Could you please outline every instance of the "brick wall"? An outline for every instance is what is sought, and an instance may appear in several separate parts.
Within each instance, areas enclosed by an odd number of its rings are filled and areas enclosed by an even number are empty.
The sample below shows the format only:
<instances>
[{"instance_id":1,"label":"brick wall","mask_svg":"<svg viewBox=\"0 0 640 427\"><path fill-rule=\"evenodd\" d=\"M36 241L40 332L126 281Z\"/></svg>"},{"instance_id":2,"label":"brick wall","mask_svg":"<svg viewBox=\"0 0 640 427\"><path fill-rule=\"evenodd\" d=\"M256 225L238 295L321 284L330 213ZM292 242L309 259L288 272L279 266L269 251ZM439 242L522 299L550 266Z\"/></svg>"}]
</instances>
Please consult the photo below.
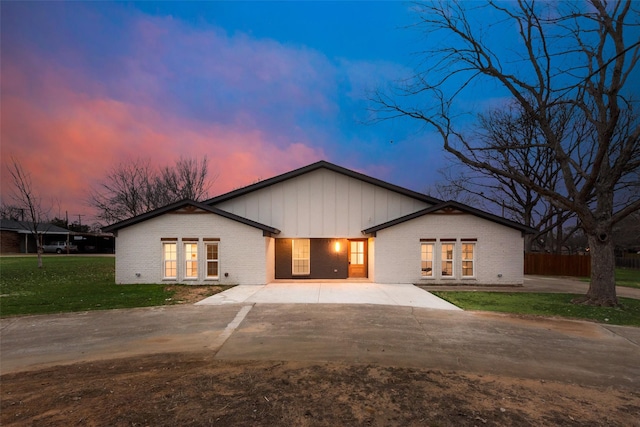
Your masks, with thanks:
<instances>
[{"instance_id":1,"label":"brick wall","mask_svg":"<svg viewBox=\"0 0 640 427\"><path fill-rule=\"evenodd\" d=\"M182 214L167 213L163 215L120 230L116 239L116 283L126 284L137 283L169 283L174 282L190 284L267 284L267 253L270 249L270 238L263 236L262 230L210 213ZM162 238L177 238L178 262L178 278L174 280L163 280L162 261ZM199 276L198 280L184 279L184 256L183 239L198 238L198 266ZM206 265L206 258L203 238L219 238L219 280L213 281L205 279Z\"/></svg>"},{"instance_id":2,"label":"brick wall","mask_svg":"<svg viewBox=\"0 0 640 427\"><path fill-rule=\"evenodd\" d=\"M476 285L505 284L523 284L523 258L524 242L521 232L469 214L451 214L449 215L426 215L404 223L379 231L375 240L375 281L382 283L465 284ZM454 258L454 278L439 278L437 273L432 279L421 278L421 239L456 239L455 243ZM462 279L461 274L461 239L475 239L475 277ZM434 271L439 267L439 244L437 240L434 252Z\"/></svg>"},{"instance_id":3,"label":"brick wall","mask_svg":"<svg viewBox=\"0 0 640 427\"><path fill-rule=\"evenodd\" d=\"M0 253L20 253L20 248L21 236L17 232L2 230L4 231L0 231Z\"/></svg>"}]
</instances>

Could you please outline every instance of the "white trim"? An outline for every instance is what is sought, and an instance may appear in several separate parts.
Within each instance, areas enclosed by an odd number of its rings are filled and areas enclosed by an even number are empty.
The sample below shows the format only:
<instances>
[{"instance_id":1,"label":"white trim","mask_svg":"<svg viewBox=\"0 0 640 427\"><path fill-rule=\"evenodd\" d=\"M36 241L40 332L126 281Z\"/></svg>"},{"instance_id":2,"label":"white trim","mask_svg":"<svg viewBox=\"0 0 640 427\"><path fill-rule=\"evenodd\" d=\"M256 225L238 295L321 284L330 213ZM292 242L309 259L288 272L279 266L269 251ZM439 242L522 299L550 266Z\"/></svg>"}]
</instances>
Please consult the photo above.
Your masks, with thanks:
<instances>
[{"instance_id":1,"label":"white trim","mask_svg":"<svg viewBox=\"0 0 640 427\"><path fill-rule=\"evenodd\" d=\"M178 248L177 241L163 241L162 244L162 276L163 280L177 280L178 274ZM175 271L175 275L171 276L166 276L167 266L167 262L172 262L176 265L174 267ZM174 259L166 259L166 249L169 245L173 245L175 249L173 252L174 256Z\"/></svg>"},{"instance_id":2,"label":"white trim","mask_svg":"<svg viewBox=\"0 0 640 427\"><path fill-rule=\"evenodd\" d=\"M456 256L456 250L457 242L453 241L440 241L440 258L439 263L440 267L439 270L441 279L456 279L456 264L455 260ZM452 245L451 258L444 258L444 249L445 245ZM451 275L447 275L443 274L445 263L451 263Z\"/></svg>"},{"instance_id":3,"label":"white trim","mask_svg":"<svg viewBox=\"0 0 640 427\"><path fill-rule=\"evenodd\" d=\"M310 274L310 239L292 239L292 267L291 271L293 276L302 276ZM304 270L296 270L296 267L300 267L300 264L296 265L296 261L306 261L306 264L303 264ZM296 249L296 242L299 242L300 246L297 254Z\"/></svg>"},{"instance_id":4,"label":"white trim","mask_svg":"<svg viewBox=\"0 0 640 427\"><path fill-rule=\"evenodd\" d=\"M476 277L476 250L477 246L475 242L461 242L461 277L465 279L472 279ZM472 259L464 259L464 245L470 245L472 248ZM464 262L472 262L472 275L464 275Z\"/></svg>"},{"instance_id":5,"label":"white trim","mask_svg":"<svg viewBox=\"0 0 640 427\"><path fill-rule=\"evenodd\" d=\"M198 254L199 250L199 246L197 241L183 241L184 269L184 280L197 280L199 276ZM187 249L188 246L195 246L195 251ZM190 274L195 264L195 275L190 275ZM191 258L187 257L191 254Z\"/></svg>"},{"instance_id":6,"label":"white trim","mask_svg":"<svg viewBox=\"0 0 640 427\"><path fill-rule=\"evenodd\" d=\"M435 242L420 242L420 269L421 279L428 280L435 279L434 269L435 257ZM431 259L429 260L422 259L425 252L424 253L423 249L426 245L431 247L431 253L430 251ZM425 274L425 271L421 264L425 262L431 262L431 269L427 272L431 274Z\"/></svg>"},{"instance_id":7,"label":"white trim","mask_svg":"<svg viewBox=\"0 0 640 427\"><path fill-rule=\"evenodd\" d=\"M205 243L204 247L205 259L205 273L204 271L205 280L219 280L220 276L220 248L219 241L209 241ZM209 263L215 263L217 267L217 275L213 276L209 276ZM208 246L216 246L216 258L210 260L208 256L209 255Z\"/></svg>"}]
</instances>

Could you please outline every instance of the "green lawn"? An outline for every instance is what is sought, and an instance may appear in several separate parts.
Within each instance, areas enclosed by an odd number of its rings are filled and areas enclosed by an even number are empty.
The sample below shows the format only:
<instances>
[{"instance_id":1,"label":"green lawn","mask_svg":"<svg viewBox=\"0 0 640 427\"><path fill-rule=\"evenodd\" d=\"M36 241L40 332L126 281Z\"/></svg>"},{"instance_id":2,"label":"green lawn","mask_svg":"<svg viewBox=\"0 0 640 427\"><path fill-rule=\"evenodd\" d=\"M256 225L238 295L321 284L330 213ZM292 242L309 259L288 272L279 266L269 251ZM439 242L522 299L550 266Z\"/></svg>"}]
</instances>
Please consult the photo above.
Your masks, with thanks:
<instances>
[{"instance_id":1,"label":"green lawn","mask_svg":"<svg viewBox=\"0 0 640 427\"><path fill-rule=\"evenodd\" d=\"M615 270L616 286L628 287L635 288L640 288L640 270L635 269L621 268L616 268ZM589 283L591 278L587 277L583 277L579 279L581 281Z\"/></svg>"},{"instance_id":2,"label":"green lawn","mask_svg":"<svg viewBox=\"0 0 640 427\"><path fill-rule=\"evenodd\" d=\"M151 306L167 304L174 293L163 290L166 286L157 284L137 285L114 285L115 258L111 257L45 256L43 269L37 269L37 261L35 257L0 257L0 313L2 317L16 315L37 314Z\"/></svg>"},{"instance_id":3,"label":"green lawn","mask_svg":"<svg viewBox=\"0 0 640 427\"><path fill-rule=\"evenodd\" d=\"M597 307L572 304L571 300L581 295L573 294L521 293L458 291L431 291L436 295L465 310L475 310L546 316L556 316L594 321L607 324L640 326L640 300L628 298L619 298L620 308Z\"/></svg>"},{"instance_id":4,"label":"green lawn","mask_svg":"<svg viewBox=\"0 0 640 427\"><path fill-rule=\"evenodd\" d=\"M5 316L153 306L173 303L173 292L165 290L165 286L156 284L134 285L114 285L115 258L111 257L51 256L44 258L44 269L38 269L36 257L0 257L0 316ZM588 319L603 323L640 326L640 300L620 298L621 308L604 308L576 305L569 303L577 295L533 293L504 293L440 291L435 294L465 309ZM617 269L617 281L618 285L639 287L640 271Z\"/></svg>"},{"instance_id":5,"label":"green lawn","mask_svg":"<svg viewBox=\"0 0 640 427\"><path fill-rule=\"evenodd\" d=\"M616 268L615 272L616 278L616 285L621 286L635 288L640 288L640 270L634 269Z\"/></svg>"}]
</instances>

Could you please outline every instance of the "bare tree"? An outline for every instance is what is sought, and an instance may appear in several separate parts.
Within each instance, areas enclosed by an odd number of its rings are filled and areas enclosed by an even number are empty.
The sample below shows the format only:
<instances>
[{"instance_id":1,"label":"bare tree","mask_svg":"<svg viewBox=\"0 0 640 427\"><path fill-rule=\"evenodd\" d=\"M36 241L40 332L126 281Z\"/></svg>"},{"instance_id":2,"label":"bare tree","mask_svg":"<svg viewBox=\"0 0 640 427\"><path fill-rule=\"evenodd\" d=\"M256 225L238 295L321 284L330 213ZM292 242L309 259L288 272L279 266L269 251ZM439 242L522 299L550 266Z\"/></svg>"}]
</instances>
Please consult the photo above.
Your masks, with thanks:
<instances>
[{"instance_id":1,"label":"bare tree","mask_svg":"<svg viewBox=\"0 0 640 427\"><path fill-rule=\"evenodd\" d=\"M100 211L97 217L109 223L121 220L147 212L157 206L156 198L158 197L154 187L154 173L148 160L137 159L132 161L121 163L109 171L104 181L100 183L99 189L93 189L91 193L90 204Z\"/></svg>"},{"instance_id":2,"label":"bare tree","mask_svg":"<svg viewBox=\"0 0 640 427\"><path fill-rule=\"evenodd\" d=\"M161 171L161 184L165 189L170 202L185 199L196 200L196 201L205 199L208 194L212 180L216 180L217 176L213 177L211 181L208 178L208 160L205 155L201 160L181 157L176 161L173 167L164 167Z\"/></svg>"},{"instance_id":3,"label":"bare tree","mask_svg":"<svg viewBox=\"0 0 640 427\"><path fill-rule=\"evenodd\" d=\"M615 225L613 232L614 236L614 241L616 245L616 249L621 253L632 251L636 252L640 251L640 212L636 212Z\"/></svg>"},{"instance_id":4,"label":"bare tree","mask_svg":"<svg viewBox=\"0 0 640 427\"><path fill-rule=\"evenodd\" d=\"M20 223L33 235L36 242L37 250L37 260L39 269L43 267L42 255L43 235L46 231L45 226L50 209L44 208L41 197L34 190L30 174L26 171L18 160L12 157L8 168L12 181L13 187L11 197L14 202L13 208L15 212L20 210Z\"/></svg>"},{"instance_id":5,"label":"bare tree","mask_svg":"<svg viewBox=\"0 0 640 427\"><path fill-rule=\"evenodd\" d=\"M637 185L640 166L640 127L638 117L638 101L631 86L638 81L637 66L640 50L637 32L639 12L631 0L608 3L592 0L586 3L564 2L530 2L521 0L516 3L490 2L482 6L492 22L486 26L472 18L469 9L478 7L474 2L434 2L415 6L420 26L437 45L425 52L425 69L419 70L412 81L400 88L400 93L378 93L375 100L385 117L409 117L427 124L441 136L445 150L467 165L513 180L539 194L560 209L575 213L588 239L592 262L591 282L587 295L578 302L600 305L616 305L614 245L612 239L613 226L640 208L640 198L622 196L630 186ZM541 138L533 148L548 151L546 168L559 176L559 187L547 188L519 170L510 151L522 149L526 142L513 141L498 151L497 156L504 153L503 164L492 164L477 158L474 153L494 149L465 128L457 103L461 93L473 86L483 85L505 91L540 131ZM503 53L505 34L515 28L518 45L514 51ZM417 100L418 104L410 106L410 100Z\"/></svg>"},{"instance_id":6,"label":"bare tree","mask_svg":"<svg viewBox=\"0 0 640 427\"><path fill-rule=\"evenodd\" d=\"M180 157L172 168L168 166L158 169L152 167L149 159L137 159L119 164L109 171L106 177L99 185L98 189L92 189L89 204L98 210L98 218L110 223L130 218L183 199L201 200L206 198L213 179L208 179L208 162L206 156L200 160Z\"/></svg>"},{"instance_id":7,"label":"bare tree","mask_svg":"<svg viewBox=\"0 0 640 427\"><path fill-rule=\"evenodd\" d=\"M490 211L501 212L502 216L534 228L538 232L525 236L525 251L530 252L535 248L560 253L563 245L565 223L576 215L572 212L565 210L551 203L538 192L509 177L494 173L486 168L463 163L453 155L452 164L440 170L440 174L444 177L444 182L440 184L441 192L458 198L464 195L475 201L473 205L480 205ZM468 153L476 163L493 165L496 169L505 164L510 165L541 187L556 191L559 186L559 171L550 169L550 153L544 142L544 137L532 119L516 104L478 115L479 130L474 137L483 142L483 149L472 150ZM556 123L556 132L561 132L565 116L558 111Z\"/></svg>"},{"instance_id":8,"label":"bare tree","mask_svg":"<svg viewBox=\"0 0 640 427\"><path fill-rule=\"evenodd\" d=\"M14 205L3 202L0 205L0 217L3 219L20 220L23 215L24 210Z\"/></svg>"}]
</instances>

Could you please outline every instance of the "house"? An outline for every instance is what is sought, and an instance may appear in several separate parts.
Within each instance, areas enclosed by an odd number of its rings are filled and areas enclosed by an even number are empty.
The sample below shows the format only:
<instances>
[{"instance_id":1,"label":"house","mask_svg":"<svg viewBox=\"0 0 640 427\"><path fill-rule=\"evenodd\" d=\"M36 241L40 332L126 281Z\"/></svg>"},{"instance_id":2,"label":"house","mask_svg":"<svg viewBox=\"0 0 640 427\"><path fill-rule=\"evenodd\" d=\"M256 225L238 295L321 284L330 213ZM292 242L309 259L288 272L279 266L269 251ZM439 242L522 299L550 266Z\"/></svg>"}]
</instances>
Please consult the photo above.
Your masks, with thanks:
<instances>
[{"instance_id":1,"label":"house","mask_svg":"<svg viewBox=\"0 0 640 427\"><path fill-rule=\"evenodd\" d=\"M535 231L522 225L457 202L439 200L324 161L307 166L201 202L184 200L109 226L104 231L116 233L116 283L264 284L275 280L354 279L388 283L459 284L479 285L500 284L522 284L523 278L524 234Z\"/></svg>"},{"instance_id":2,"label":"house","mask_svg":"<svg viewBox=\"0 0 640 427\"><path fill-rule=\"evenodd\" d=\"M0 219L0 253L37 253L37 244L35 236L33 234L33 223L25 221L21 221L10 219ZM38 234L42 234L45 243L54 240L66 240L71 232L64 228L48 223L40 223L37 227Z\"/></svg>"}]
</instances>

